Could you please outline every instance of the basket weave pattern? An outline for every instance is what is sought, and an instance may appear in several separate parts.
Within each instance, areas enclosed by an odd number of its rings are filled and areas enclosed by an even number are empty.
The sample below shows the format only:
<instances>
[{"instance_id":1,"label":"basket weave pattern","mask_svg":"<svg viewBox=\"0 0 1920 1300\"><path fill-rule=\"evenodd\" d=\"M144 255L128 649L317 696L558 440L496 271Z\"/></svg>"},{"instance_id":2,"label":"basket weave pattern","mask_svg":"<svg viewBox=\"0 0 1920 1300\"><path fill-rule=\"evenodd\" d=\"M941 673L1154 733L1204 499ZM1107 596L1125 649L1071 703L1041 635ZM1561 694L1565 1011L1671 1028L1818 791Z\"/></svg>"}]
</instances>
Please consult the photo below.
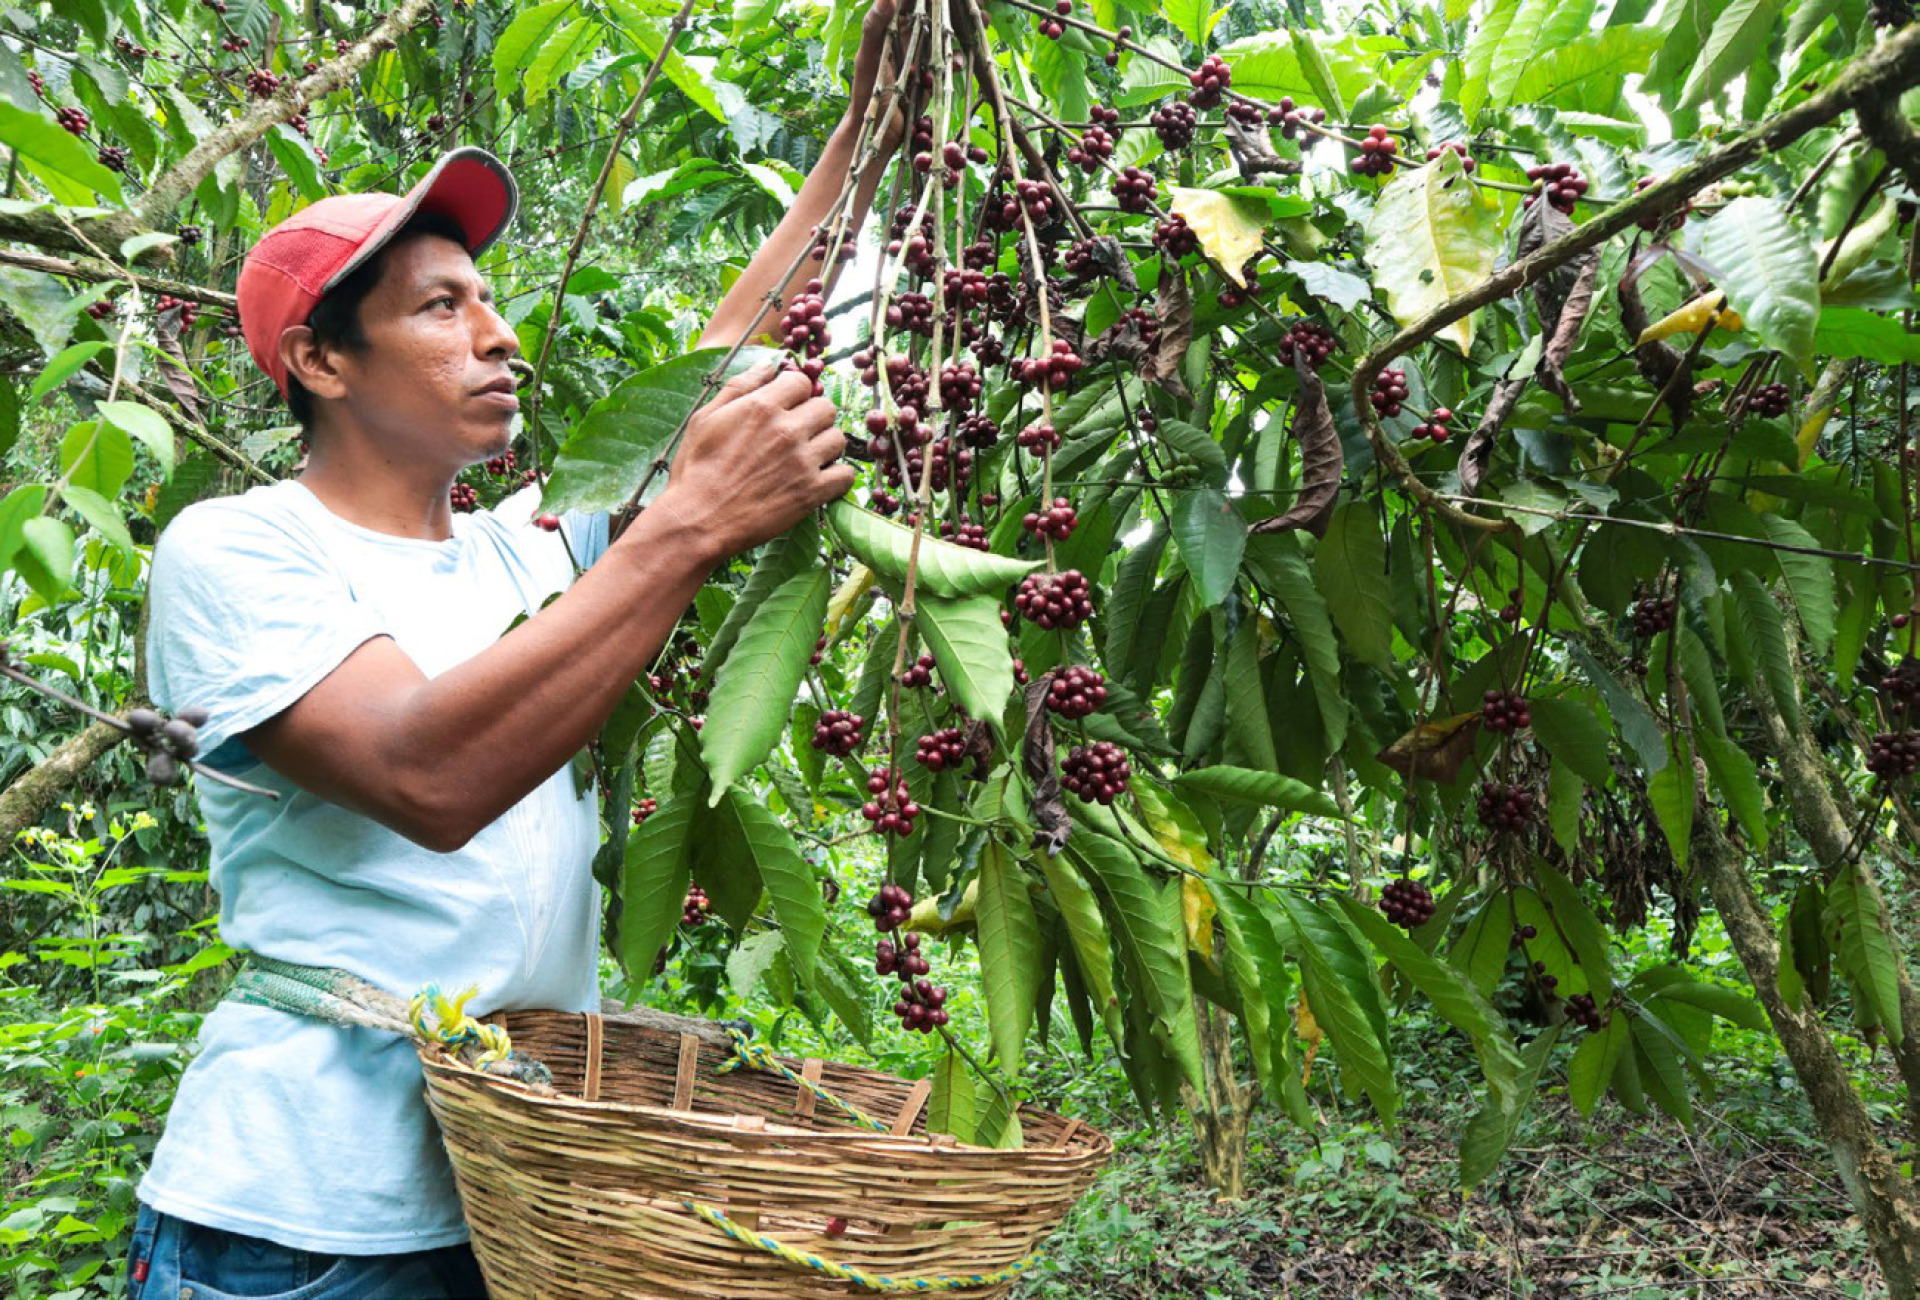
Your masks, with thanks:
<instances>
[{"instance_id":1,"label":"basket weave pattern","mask_svg":"<svg viewBox=\"0 0 1920 1300\"><path fill-rule=\"evenodd\" d=\"M777 1075L746 1069L715 1073L734 1053L713 1036L671 1033L593 1014L519 1010L501 1016L516 1047L552 1070L556 1096L539 1096L520 1084L474 1071L447 1057L437 1045L420 1044L429 1105L442 1130L491 1300L653 1300L807 1300L875 1294L849 1282L806 1271L730 1238L685 1209L694 1200L798 1249L868 1272L898 1278L991 1273L1027 1257L1083 1194L1112 1154L1111 1140L1089 1127L1030 1106L1020 1110L1026 1148L1014 1152L965 1145L926 1131L927 1081L911 1083L857 1067L788 1059L790 1067L893 1129L876 1134ZM1011 1282L947 1291L976 1298L1006 1296ZM829 1239L824 1229L834 1216L848 1221L844 1236Z\"/></svg>"}]
</instances>

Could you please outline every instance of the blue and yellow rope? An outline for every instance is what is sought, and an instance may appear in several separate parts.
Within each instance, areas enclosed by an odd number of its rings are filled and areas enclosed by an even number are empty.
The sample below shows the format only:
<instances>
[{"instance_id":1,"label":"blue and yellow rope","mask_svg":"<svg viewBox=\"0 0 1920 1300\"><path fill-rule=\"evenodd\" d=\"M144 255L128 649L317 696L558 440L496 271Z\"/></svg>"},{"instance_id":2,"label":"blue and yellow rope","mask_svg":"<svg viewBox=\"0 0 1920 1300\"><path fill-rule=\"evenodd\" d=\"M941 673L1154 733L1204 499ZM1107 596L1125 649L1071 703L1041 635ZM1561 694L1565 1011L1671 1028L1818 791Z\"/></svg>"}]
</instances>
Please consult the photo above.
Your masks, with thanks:
<instances>
[{"instance_id":1,"label":"blue and yellow rope","mask_svg":"<svg viewBox=\"0 0 1920 1300\"><path fill-rule=\"evenodd\" d=\"M868 1115L822 1086L809 1080L782 1063L765 1047L751 1042L740 1028L729 1027L736 1056L717 1067L716 1073L728 1073L743 1065L778 1074L824 1101L836 1107L859 1123L875 1131L885 1133L890 1131L889 1125Z\"/></svg>"},{"instance_id":2,"label":"blue and yellow rope","mask_svg":"<svg viewBox=\"0 0 1920 1300\"><path fill-rule=\"evenodd\" d=\"M448 998L436 983L429 983L411 999L409 1013L414 1028L421 1037L451 1047L470 1042L478 1042L484 1050L475 1063L482 1070L493 1062L508 1060L512 1054L510 1039L504 1027L480 1022L466 1015L463 1007L478 991L477 986L470 986L455 998ZM430 1009L435 1023L429 1024L426 1016Z\"/></svg>"},{"instance_id":3,"label":"blue and yellow rope","mask_svg":"<svg viewBox=\"0 0 1920 1300\"><path fill-rule=\"evenodd\" d=\"M1014 1280L1033 1266L1039 1256L1033 1253L1004 1268L986 1273L897 1278L880 1274L872 1274L813 1255L766 1235L742 1226L717 1209L689 1200L682 1200L684 1207L737 1242L756 1247L788 1263L877 1292L902 1292L933 1293L1000 1285Z\"/></svg>"}]
</instances>

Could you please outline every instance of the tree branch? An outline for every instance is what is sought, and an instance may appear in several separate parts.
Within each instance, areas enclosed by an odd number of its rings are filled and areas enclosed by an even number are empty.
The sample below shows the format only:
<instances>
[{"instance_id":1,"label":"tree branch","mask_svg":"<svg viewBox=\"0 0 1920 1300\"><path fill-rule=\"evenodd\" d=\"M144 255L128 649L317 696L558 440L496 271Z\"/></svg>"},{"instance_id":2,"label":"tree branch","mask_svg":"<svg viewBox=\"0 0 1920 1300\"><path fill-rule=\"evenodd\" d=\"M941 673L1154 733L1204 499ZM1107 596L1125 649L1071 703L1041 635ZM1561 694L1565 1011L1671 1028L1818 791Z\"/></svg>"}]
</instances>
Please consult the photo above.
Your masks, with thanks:
<instances>
[{"instance_id":1,"label":"tree branch","mask_svg":"<svg viewBox=\"0 0 1920 1300\"><path fill-rule=\"evenodd\" d=\"M121 741L125 734L122 729L105 722L95 722L62 743L53 753L0 792L0 846L10 845L19 832L37 823L45 812L80 776L84 771Z\"/></svg>"},{"instance_id":2,"label":"tree branch","mask_svg":"<svg viewBox=\"0 0 1920 1300\"><path fill-rule=\"evenodd\" d=\"M229 312L237 311L237 296L220 290L128 271L91 257L68 259L9 249L0 249L0 263L90 282L117 282L131 279L143 289L220 308Z\"/></svg>"}]
</instances>

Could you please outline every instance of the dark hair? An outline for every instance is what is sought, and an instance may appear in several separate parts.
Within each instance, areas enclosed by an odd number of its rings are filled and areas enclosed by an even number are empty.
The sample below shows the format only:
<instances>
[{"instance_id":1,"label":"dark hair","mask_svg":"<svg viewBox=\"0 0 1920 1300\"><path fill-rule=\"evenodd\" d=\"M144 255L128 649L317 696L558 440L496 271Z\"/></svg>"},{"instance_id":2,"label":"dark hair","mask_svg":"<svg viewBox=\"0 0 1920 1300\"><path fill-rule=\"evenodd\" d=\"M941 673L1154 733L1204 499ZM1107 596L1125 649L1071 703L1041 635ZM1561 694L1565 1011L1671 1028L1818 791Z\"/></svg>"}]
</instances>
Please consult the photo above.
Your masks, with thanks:
<instances>
[{"instance_id":1,"label":"dark hair","mask_svg":"<svg viewBox=\"0 0 1920 1300\"><path fill-rule=\"evenodd\" d=\"M417 237L437 235L466 247L466 234L458 222L443 214L431 212L417 212L376 252L318 301L305 322L317 342L357 353L369 346L358 315L363 301L381 281L388 256L398 245ZM314 432L314 397L293 375L288 374L286 400L294 418L310 439Z\"/></svg>"}]
</instances>

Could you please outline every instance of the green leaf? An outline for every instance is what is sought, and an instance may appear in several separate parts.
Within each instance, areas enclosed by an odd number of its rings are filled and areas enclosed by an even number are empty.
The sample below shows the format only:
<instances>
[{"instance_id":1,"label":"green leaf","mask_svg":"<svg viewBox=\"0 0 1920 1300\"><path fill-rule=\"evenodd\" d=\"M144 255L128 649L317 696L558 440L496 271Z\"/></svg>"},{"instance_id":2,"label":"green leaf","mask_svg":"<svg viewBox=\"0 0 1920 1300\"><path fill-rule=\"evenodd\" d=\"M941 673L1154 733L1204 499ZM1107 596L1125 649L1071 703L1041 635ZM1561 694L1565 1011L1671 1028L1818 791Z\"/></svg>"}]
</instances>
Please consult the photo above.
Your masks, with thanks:
<instances>
[{"instance_id":1,"label":"green leaf","mask_svg":"<svg viewBox=\"0 0 1920 1300\"><path fill-rule=\"evenodd\" d=\"M987 596L1003 600L1008 588L1038 568L1040 564L972 550L923 533L919 538L916 596L952 598ZM915 530L882 518L841 498L827 508L828 523L838 541L855 558L882 577L896 584L904 583L913 553Z\"/></svg>"},{"instance_id":2,"label":"green leaf","mask_svg":"<svg viewBox=\"0 0 1920 1300\"><path fill-rule=\"evenodd\" d=\"M1521 1061L1502 1014L1450 964L1425 952L1410 936L1375 910L1343 894L1336 898L1351 922L1406 979L1430 999L1439 1015L1471 1041L1495 1103L1505 1110L1518 1100L1515 1090Z\"/></svg>"},{"instance_id":3,"label":"green leaf","mask_svg":"<svg viewBox=\"0 0 1920 1300\"><path fill-rule=\"evenodd\" d=\"M1228 465L1224 449L1208 432L1184 421L1173 419L1160 419L1155 437L1197 464L1216 487L1224 483Z\"/></svg>"},{"instance_id":4,"label":"green leaf","mask_svg":"<svg viewBox=\"0 0 1920 1300\"><path fill-rule=\"evenodd\" d=\"M164 416L144 404L126 401L102 401L95 406L98 415L144 444L161 467L165 478L171 478L175 463L174 435Z\"/></svg>"},{"instance_id":5,"label":"green leaf","mask_svg":"<svg viewBox=\"0 0 1920 1300\"><path fill-rule=\"evenodd\" d=\"M1826 921L1829 932L1837 932L1833 949L1855 995L1886 1030L1889 1039L1897 1048L1904 1039L1899 991L1899 966L1884 909L1872 884L1864 878L1857 863L1848 863L1826 890Z\"/></svg>"},{"instance_id":6,"label":"green leaf","mask_svg":"<svg viewBox=\"0 0 1920 1300\"><path fill-rule=\"evenodd\" d=\"M668 799L629 836L621 886L622 909L619 934L622 963L630 980L642 983L650 978L655 958L670 938L684 910L691 869L691 848L697 803L693 798Z\"/></svg>"},{"instance_id":7,"label":"green leaf","mask_svg":"<svg viewBox=\"0 0 1920 1300\"><path fill-rule=\"evenodd\" d=\"M553 473L543 493L542 510L549 513L609 511L624 504L647 476L654 459L663 453L684 420L708 395L707 378L726 354L723 348L699 350L644 370L621 382L582 417L556 455ZM722 380L773 357L769 349L743 348ZM574 0L552 0L564 6Z\"/></svg>"},{"instance_id":8,"label":"green leaf","mask_svg":"<svg viewBox=\"0 0 1920 1300\"><path fill-rule=\"evenodd\" d=\"M1172 783L1179 789L1203 794L1218 800L1248 805L1265 806L1337 819L1340 815L1335 803L1322 792L1295 779L1269 771L1257 771L1231 766L1212 766L1179 774Z\"/></svg>"},{"instance_id":9,"label":"green leaf","mask_svg":"<svg viewBox=\"0 0 1920 1300\"><path fill-rule=\"evenodd\" d=\"M1042 973L1039 967L1040 935L1025 877L1016 860L996 841L990 841L981 855L976 916L982 978L992 1043L1001 1068L1011 1074L1019 1073Z\"/></svg>"},{"instance_id":10,"label":"green leaf","mask_svg":"<svg viewBox=\"0 0 1920 1300\"><path fill-rule=\"evenodd\" d=\"M1786 0L1733 0L1716 18L1702 53L1695 61L1676 107L1685 110L1701 106L1747 70L1764 51Z\"/></svg>"},{"instance_id":11,"label":"green leaf","mask_svg":"<svg viewBox=\"0 0 1920 1300\"><path fill-rule=\"evenodd\" d=\"M1667 0L1654 26L1664 39L1652 60L1642 86L1646 93L1661 96L1671 103L1677 103L1674 93L1695 65L1710 36L1721 11L1727 7L1728 0Z\"/></svg>"},{"instance_id":12,"label":"green leaf","mask_svg":"<svg viewBox=\"0 0 1920 1300\"><path fill-rule=\"evenodd\" d=\"M1531 699L1528 708L1535 737L1553 757L1564 763L1589 785L1602 789L1610 786L1613 774L1610 752L1610 735L1601 715L1589 704L1570 697Z\"/></svg>"},{"instance_id":13,"label":"green leaf","mask_svg":"<svg viewBox=\"0 0 1920 1300\"><path fill-rule=\"evenodd\" d=\"M1796 677L1782 613L1759 578L1749 572L1739 570L1730 579L1734 600L1733 609L1737 626L1730 641L1736 636L1756 662L1766 685L1790 729L1798 729L1800 713Z\"/></svg>"},{"instance_id":14,"label":"green leaf","mask_svg":"<svg viewBox=\"0 0 1920 1300\"><path fill-rule=\"evenodd\" d=\"M1488 100L1493 107L1503 108L1514 102L1514 93L1522 78L1542 57L1587 32L1594 0L1574 0L1570 4L1554 0L1522 0L1493 52L1487 78Z\"/></svg>"},{"instance_id":15,"label":"green leaf","mask_svg":"<svg viewBox=\"0 0 1920 1300\"><path fill-rule=\"evenodd\" d=\"M1460 1144L1460 1168L1462 1187L1470 1190L1491 1173L1512 1142L1532 1100L1539 1093L1539 1082L1559 1037L1561 1027L1553 1026L1530 1042L1523 1056L1516 1102L1508 1108L1493 1104L1485 1105L1467 1125Z\"/></svg>"},{"instance_id":16,"label":"green leaf","mask_svg":"<svg viewBox=\"0 0 1920 1300\"><path fill-rule=\"evenodd\" d=\"M763 761L778 741L824 625L832 578L830 569L821 566L788 579L755 610L736 647L719 670L713 688L705 726L700 735L702 756L713 783L708 805L715 805L739 778Z\"/></svg>"},{"instance_id":17,"label":"green leaf","mask_svg":"<svg viewBox=\"0 0 1920 1300\"><path fill-rule=\"evenodd\" d=\"M1583 1117L1590 1118L1601 1096L1615 1073L1620 1055L1628 1045L1630 1030L1628 1016L1610 1013L1604 1028L1585 1037L1569 1064L1569 1100Z\"/></svg>"},{"instance_id":18,"label":"green leaf","mask_svg":"<svg viewBox=\"0 0 1920 1300\"><path fill-rule=\"evenodd\" d=\"M1307 80L1320 104L1326 108L1335 121L1347 118L1348 109L1327 59L1317 43L1315 34L1305 26L1291 27L1292 45L1298 60L1301 73Z\"/></svg>"},{"instance_id":19,"label":"green leaf","mask_svg":"<svg viewBox=\"0 0 1920 1300\"><path fill-rule=\"evenodd\" d=\"M971 1070L957 1052L948 1048L932 1071L933 1089L928 1103L927 1124L928 1132L949 1134L963 1142L972 1142L976 1132L977 1099L975 1083Z\"/></svg>"},{"instance_id":20,"label":"green leaf","mask_svg":"<svg viewBox=\"0 0 1920 1300\"><path fill-rule=\"evenodd\" d=\"M804 980L810 980L827 924L820 883L796 846L792 835L774 814L756 798L741 790L731 790L710 818L733 820L765 887L796 972ZM642 829L653 824L650 817Z\"/></svg>"},{"instance_id":21,"label":"green leaf","mask_svg":"<svg viewBox=\"0 0 1920 1300\"><path fill-rule=\"evenodd\" d=\"M75 424L63 438L60 451L60 463L66 481L88 488L107 498L115 497L134 469L134 454L131 442L126 433L114 425L90 420Z\"/></svg>"},{"instance_id":22,"label":"green leaf","mask_svg":"<svg viewBox=\"0 0 1920 1300\"><path fill-rule=\"evenodd\" d=\"M1657 820L1665 834L1677 866L1684 869L1687 861L1695 815L1696 791L1692 767L1685 740L1676 735L1674 743L1679 752L1675 760L1648 777L1648 796Z\"/></svg>"},{"instance_id":23,"label":"green leaf","mask_svg":"<svg viewBox=\"0 0 1920 1300\"><path fill-rule=\"evenodd\" d=\"M1471 29L1462 58L1462 82L1459 98L1467 122L1471 124L1488 97L1489 80L1495 57L1522 6L1522 0L1497 0L1482 21Z\"/></svg>"},{"instance_id":24,"label":"green leaf","mask_svg":"<svg viewBox=\"0 0 1920 1300\"><path fill-rule=\"evenodd\" d=\"M1328 751L1337 751L1345 744L1350 710L1341 677L1339 649L1325 599L1315 586L1306 561L1291 538L1262 537L1249 546L1248 561L1262 585L1274 594L1285 612L1301 648L1321 718Z\"/></svg>"},{"instance_id":25,"label":"green leaf","mask_svg":"<svg viewBox=\"0 0 1920 1300\"><path fill-rule=\"evenodd\" d=\"M1668 762L1664 734L1644 703L1629 691L1580 644L1569 646L1569 656L1593 685L1599 689L1617 726L1640 759L1643 770L1650 774L1661 770Z\"/></svg>"},{"instance_id":26,"label":"green leaf","mask_svg":"<svg viewBox=\"0 0 1920 1300\"><path fill-rule=\"evenodd\" d=\"M1732 813L1748 843L1756 852L1764 849L1769 840L1764 794L1753 762L1733 739L1697 728L1695 738L1714 785Z\"/></svg>"},{"instance_id":27,"label":"green leaf","mask_svg":"<svg viewBox=\"0 0 1920 1300\"><path fill-rule=\"evenodd\" d=\"M1247 540L1246 524L1220 491L1210 488L1181 493L1173 509L1172 529L1183 560L1191 576L1202 608L1212 608L1220 604L1233 589Z\"/></svg>"},{"instance_id":28,"label":"green leaf","mask_svg":"<svg viewBox=\"0 0 1920 1300\"><path fill-rule=\"evenodd\" d=\"M609 0L608 7L616 20L615 26L650 60L658 58L665 45L665 36L648 14L642 10L636 0ZM663 75L693 103L717 121L725 123L728 117L708 80L693 68L676 52L669 52L663 66ZM857 35L859 25L856 18L853 29Z\"/></svg>"},{"instance_id":29,"label":"green leaf","mask_svg":"<svg viewBox=\"0 0 1920 1300\"><path fill-rule=\"evenodd\" d=\"M5 145L25 168L46 185L56 201L69 205L88 205L96 193L116 204L124 203L119 175L99 163L92 150L41 112L26 110L0 99L0 145Z\"/></svg>"},{"instance_id":30,"label":"green leaf","mask_svg":"<svg viewBox=\"0 0 1920 1300\"><path fill-rule=\"evenodd\" d=\"M1130 679L1129 667L1134 655L1136 638L1153 589L1158 569L1169 535L1163 527L1156 526L1149 536L1121 556L1109 592L1103 619L1105 630L1104 656L1108 677Z\"/></svg>"},{"instance_id":31,"label":"green leaf","mask_svg":"<svg viewBox=\"0 0 1920 1300\"><path fill-rule=\"evenodd\" d=\"M729 987L735 995L743 999L749 997L783 950L784 938L778 929L765 931L744 937L727 958L726 969Z\"/></svg>"},{"instance_id":32,"label":"green leaf","mask_svg":"<svg viewBox=\"0 0 1920 1300\"><path fill-rule=\"evenodd\" d=\"M790 579L813 568L818 559L821 537L815 517L809 515L786 533L772 541L763 549L738 596L711 637L704 658L704 671L709 680L727 660L750 620L769 596Z\"/></svg>"},{"instance_id":33,"label":"green leaf","mask_svg":"<svg viewBox=\"0 0 1920 1300\"><path fill-rule=\"evenodd\" d=\"M47 495L46 486L36 483L29 483L13 488L0 502L0 571L4 571L11 563L23 540L23 527L27 521L41 514Z\"/></svg>"},{"instance_id":34,"label":"green leaf","mask_svg":"<svg viewBox=\"0 0 1920 1300\"><path fill-rule=\"evenodd\" d=\"M42 515L27 519L21 526L20 545L13 558L14 567L42 599L51 604L61 599L71 585L75 557L73 533L63 520Z\"/></svg>"},{"instance_id":35,"label":"green leaf","mask_svg":"<svg viewBox=\"0 0 1920 1300\"><path fill-rule=\"evenodd\" d=\"M1372 285L1364 277L1341 270L1325 262L1308 262L1289 260L1282 266L1286 272L1297 277L1306 293L1348 311L1372 296Z\"/></svg>"},{"instance_id":36,"label":"green leaf","mask_svg":"<svg viewBox=\"0 0 1920 1300\"><path fill-rule=\"evenodd\" d=\"M601 29L591 18L582 17L564 25L546 37L528 61L521 83L525 105L530 109L540 104L575 62L598 43Z\"/></svg>"},{"instance_id":37,"label":"green leaf","mask_svg":"<svg viewBox=\"0 0 1920 1300\"><path fill-rule=\"evenodd\" d=\"M113 502L86 488L69 483L62 493L62 499L112 544L128 554L132 554L135 547L127 526Z\"/></svg>"},{"instance_id":38,"label":"green leaf","mask_svg":"<svg viewBox=\"0 0 1920 1300\"><path fill-rule=\"evenodd\" d=\"M328 196L329 190L311 144L284 124L278 124L264 137L268 149L295 190L308 202L315 202Z\"/></svg>"},{"instance_id":39,"label":"green leaf","mask_svg":"<svg viewBox=\"0 0 1920 1300\"><path fill-rule=\"evenodd\" d=\"M1258 628L1254 619L1243 621L1221 655L1217 670L1225 713L1224 722L1227 741L1223 755L1229 762L1259 770L1273 770L1279 766L1263 688L1258 653Z\"/></svg>"},{"instance_id":40,"label":"green leaf","mask_svg":"<svg viewBox=\"0 0 1920 1300\"><path fill-rule=\"evenodd\" d=\"M525 66L563 24L567 16L575 7L575 0L549 0L520 11L495 40L492 59L495 90L500 101L507 101Z\"/></svg>"},{"instance_id":41,"label":"green leaf","mask_svg":"<svg viewBox=\"0 0 1920 1300\"><path fill-rule=\"evenodd\" d=\"M1053 901L1066 926L1080 978L1095 1009L1099 1012L1113 1043L1119 1049L1125 1042L1121 1010L1114 983L1114 947L1106 922L1090 885L1066 857L1040 854L1036 856Z\"/></svg>"},{"instance_id":42,"label":"green leaf","mask_svg":"<svg viewBox=\"0 0 1920 1300\"><path fill-rule=\"evenodd\" d=\"M1837 358L1861 358L1885 365L1920 362L1920 336L1910 332L1895 318L1858 308L1827 306L1821 310L1816 329L1814 347L1817 354Z\"/></svg>"},{"instance_id":43,"label":"green leaf","mask_svg":"<svg viewBox=\"0 0 1920 1300\"><path fill-rule=\"evenodd\" d=\"M1326 536L1319 541L1314 557L1314 577L1319 591L1331 598L1328 608L1348 647L1360 659L1386 670L1393 666L1392 594L1386 571L1386 551L1375 511L1356 501L1334 511Z\"/></svg>"},{"instance_id":44,"label":"green leaf","mask_svg":"<svg viewBox=\"0 0 1920 1300\"><path fill-rule=\"evenodd\" d=\"M871 966L861 967L836 948L823 946L809 976L809 987L823 999L841 1023L863 1047L872 1050Z\"/></svg>"},{"instance_id":45,"label":"green leaf","mask_svg":"<svg viewBox=\"0 0 1920 1300\"><path fill-rule=\"evenodd\" d=\"M1533 875L1541 897L1548 906L1558 934L1564 939L1577 963L1596 1002L1603 1005L1611 999L1613 987L1609 944L1606 930L1579 890L1565 875L1542 859L1536 858L1533 864Z\"/></svg>"},{"instance_id":46,"label":"green leaf","mask_svg":"<svg viewBox=\"0 0 1920 1300\"><path fill-rule=\"evenodd\" d=\"M1819 315L1818 256L1806 234L1795 224L1781 200L1747 195L1736 199L1704 222L1697 246L1719 288L1758 339L1794 360L1803 372L1811 375L1815 330Z\"/></svg>"},{"instance_id":47,"label":"green leaf","mask_svg":"<svg viewBox=\"0 0 1920 1300\"><path fill-rule=\"evenodd\" d=\"M1832 560L1824 556L1801 554L1780 550L1774 552L1806 632L1809 650L1817 658L1824 658L1831 650L1835 632L1836 612L1835 582ZM1818 548L1819 542L1796 522L1773 512L1761 514L1761 523L1770 539L1778 545Z\"/></svg>"},{"instance_id":48,"label":"green leaf","mask_svg":"<svg viewBox=\"0 0 1920 1300\"><path fill-rule=\"evenodd\" d=\"M1399 1097L1393 1075L1386 1011L1372 961L1333 914L1311 899L1281 890L1278 899L1299 940L1299 952L1309 1006L1333 1044L1342 1072L1366 1092L1389 1132L1393 1128Z\"/></svg>"},{"instance_id":49,"label":"green leaf","mask_svg":"<svg viewBox=\"0 0 1920 1300\"><path fill-rule=\"evenodd\" d=\"M1424 168L1398 170L1381 192L1367 224L1366 260L1375 268L1375 284L1384 294L1389 312L1403 328L1489 278L1502 247L1498 205L1483 197L1462 169L1459 157L1449 150ZM1474 316L1470 314L1442 330L1440 336L1452 341L1464 357L1472 348Z\"/></svg>"},{"instance_id":50,"label":"green leaf","mask_svg":"<svg viewBox=\"0 0 1920 1300\"><path fill-rule=\"evenodd\" d=\"M1212 25L1212 9L1211 0L1162 0L1161 11L1167 22L1184 35L1194 46L1205 47Z\"/></svg>"},{"instance_id":51,"label":"green leaf","mask_svg":"<svg viewBox=\"0 0 1920 1300\"><path fill-rule=\"evenodd\" d=\"M928 596L918 601L917 623L953 702L971 718L983 720L998 729L1015 683L1011 649L1000 619L1000 600L984 595L951 601Z\"/></svg>"},{"instance_id":52,"label":"green leaf","mask_svg":"<svg viewBox=\"0 0 1920 1300\"><path fill-rule=\"evenodd\" d=\"M1691 1098L1685 1075L1681 1053L1675 1041L1652 1026L1645 1014L1631 1018L1630 1027L1634 1059L1639 1069L1639 1076L1648 1094L1662 1109L1689 1130L1692 1126Z\"/></svg>"},{"instance_id":53,"label":"green leaf","mask_svg":"<svg viewBox=\"0 0 1920 1300\"><path fill-rule=\"evenodd\" d=\"M1287 1044L1287 1018L1291 996L1291 979L1271 920L1244 888L1211 876L1206 882L1216 906L1216 916L1225 933L1228 965L1241 1001L1241 1016L1258 1078L1267 1096L1279 1099L1297 1125L1311 1129L1312 1121Z\"/></svg>"},{"instance_id":54,"label":"green leaf","mask_svg":"<svg viewBox=\"0 0 1920 1300\"><path fill-rule=\"evenodd\" d=\"M1770 1027L1764 1010L1750 998L1732 989L1696 981L1689 975L1686 981L1671 984L1661 989L1657 996L1648 1000L1654 1005L1663 1000L1677 1002L1703 1009L1744 1028L1765 1033Z\"/></svg>"},{"instance_id":55,"label":"green leaf","mask_svg":"<svg viewBox=\"0 0 1920 1300\"><path fill-rule=\"evenodd\" d=\"M1662 42L1659 33L1642 27L1613 27L1584 33L1551 50L1527 67L1512 93L1511 103L1519 105L1549 103L1610 108L1617 102L1624 77L1643 73ZM1572 131L1577 138L1604 138L1603 130L1612 135L1611 142L1638 146L1644 137L1644 127L1637 123L1618 123L1576 112L1561 112L1557 124Z\"/></svg>"},{"instance_id":56,"label":"green leaf","mask_svg":"<svg viewBox=\"0 0 1920 1300\"><path fill-rule=\"evenodd\" d=\"M28 389L27 405L36 405L46 396L83 368L87 361L110 347L107 342L95 340L70 345L51 358L45 368L35 378Z\"/></svg>"}]
</instances>

